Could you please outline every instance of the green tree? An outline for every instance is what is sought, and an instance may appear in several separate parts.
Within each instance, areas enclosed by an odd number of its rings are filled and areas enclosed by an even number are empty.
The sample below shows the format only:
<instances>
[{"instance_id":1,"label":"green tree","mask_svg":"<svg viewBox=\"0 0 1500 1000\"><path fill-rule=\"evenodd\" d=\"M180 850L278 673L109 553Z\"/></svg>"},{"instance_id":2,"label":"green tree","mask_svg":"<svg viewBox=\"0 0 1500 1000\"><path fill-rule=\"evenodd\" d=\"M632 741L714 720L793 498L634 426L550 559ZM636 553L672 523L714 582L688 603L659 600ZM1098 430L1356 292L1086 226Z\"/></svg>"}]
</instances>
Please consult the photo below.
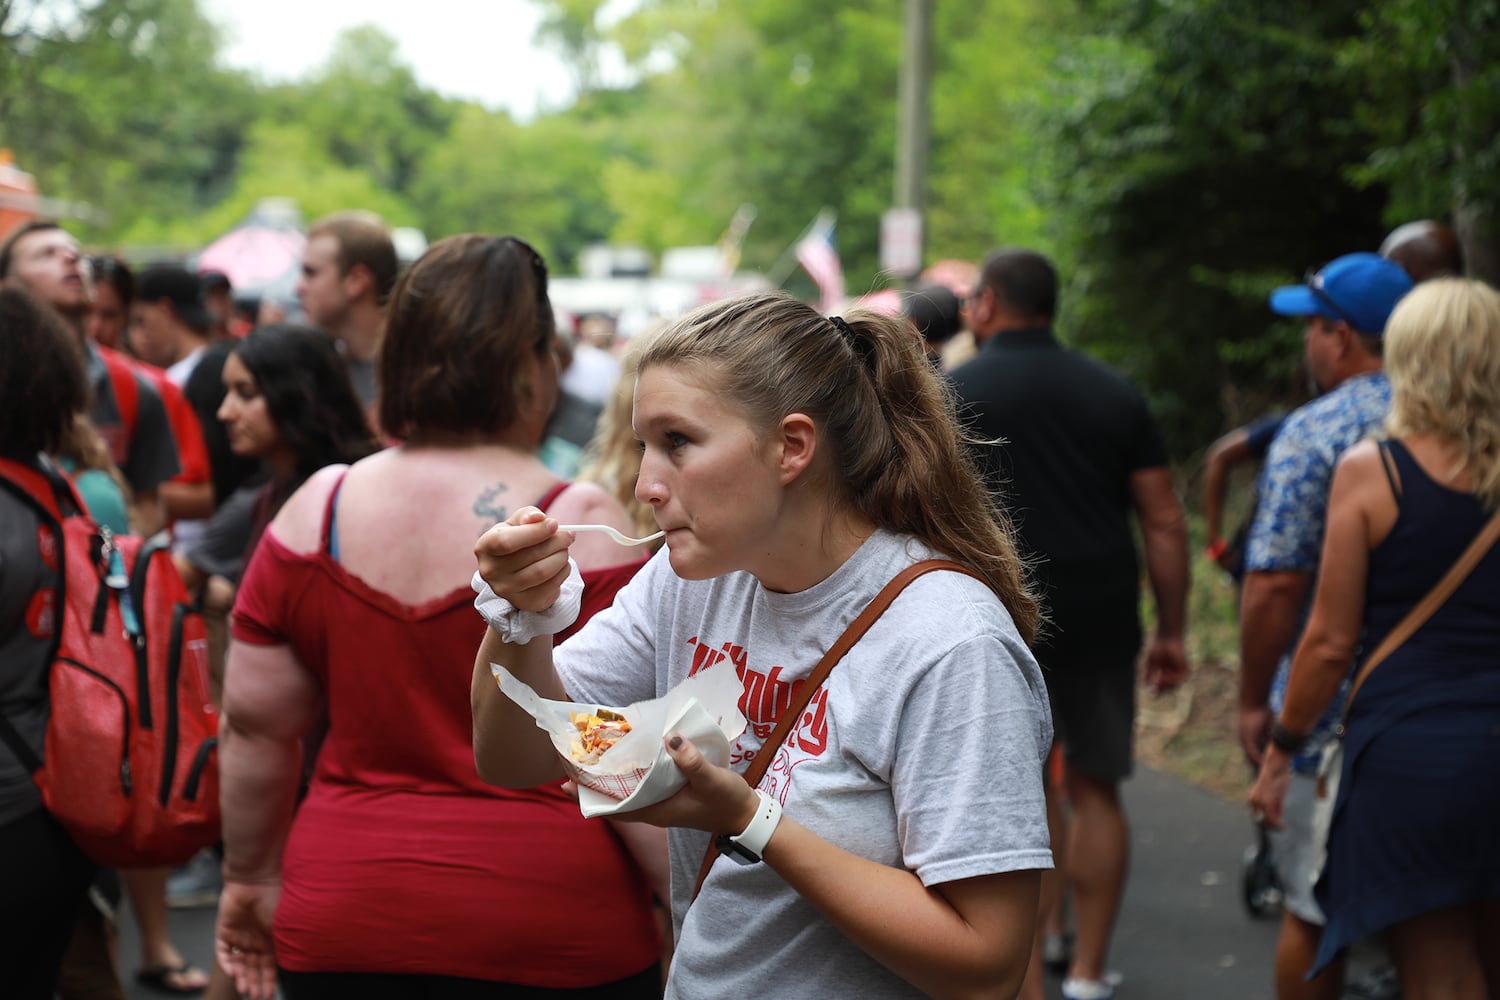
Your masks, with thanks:
<instances>
[{"instance_id":1,"label":"green tree","mask_svg":"<svg viewBox=\"0 0 1500 1000\"><path fill-rule=\"evenodd\" d=\"M1339 48L1360 34L1359 3L1338 0L1312 6L1291 0L1273 0L1252 10L1220 0L1190 0L1169 5L1143 0L1099 4L1089 15L1095 34L1073 40L1058 64L1058 87L1040 119L1050 123L1047 198L1070 269L1064 331L1148 385L1176 455L1188 455L1220 430L1227 386L1258 385L1260 401L1296 394L1295 366L1300 353L1294 325L1275 322L1264 302L1268 290L1341 253L1376 247L1385 230L1385 190L1350 179L1372 146L1372 137L1351 112L1362 99L1360 81L1338 63Z\"/></svg>"},{"instance_id":2,"label":"green tree","mask_svg":"<svg viewBox=\"0 0 1500 1000\"><path fill-rule=\"evenodd\" d=\"M600 12L605 6L605 0L539 0L543 15L536 39L558 51L571 71L579 95L587 95L601 88L601 50L606 42L606 34L599 25Z\"/></svg>"},{"instance_id":3,"label":"green tree","mask_svg":"<svg viewBox=\"0 0 1500 1000\"><path fill-rule=\"evenodd\" d=\"M654 143L658 164L678 177L684 205L694 218L716 220L706 240L716 239L740 203L755 203L758 215L745 246L746 266L771 267L825 205L837 210L839 249L852 293L877 285L879 219L891 201L897 56L901 31L898 0L874 0L854 5L821 0L800 3L776 0L750 5L701 5L685 0L665 0L644 6L616 31L623 48L644 69L666 62L669 68L650 73L643 84L651 107L676 125L666 138L686 133L689 139Z\"/></svg>"},{"instance_id":4,"label":"green tree","mask_svg":"<svg viewBox=\"0 0 1500 1000\"><path fill-rule=\"evenodd\" d=\"M1067 46L1074 13L1069 3L1045 4L1030 0L994 0L976 5L937 5L931 102L932 132L926 242L930 256L977 260L999 245L1029 247L1054 253L1056 236L1043 203L1043 100L1053 80L1053 64L1060 48Z\"/></svg>"},{"instance_id":5,"label":"green tree","mask_svg":"<svg viewBox=\"0 0 1500 1000\"><path fill-rule=\"evenodd\" d=\"M1342 49L1342 59L1362 85L1366 98L1351 110L1377 140L1365 163L1351 173L1357 182L1387 185L1392 196L1387 215L1393 222L1425 217L1452 218L1465 249L1470 273L1500 284L1500 40L1500 3L1490 0L1385 0L1368 6L1360 15L1363 31Z\"/></svg>"},{"instance_id":6,"label":"green tree","mask_svg":"<svg viewBox=\"0 0 1500 1000\"><path fill-rule=\"evenodd\" d=\"M235 171L233 188L212 208L200 214L142 218L119 238L123 244L164 244L187 248L204 245L242 221L263 198L292 198L309 221L332 212L358 208L376 212L390 225L412 225L417 213L396 193L381 186L369 172L336 162L328 152L322 137L314 133L305 125L261 120L252 127Z\"/></svg>"},{"instance_id":7,"label":"green tree","mask_svg":"<svg viewBox=\"0 0 1500 1000\"><path fill-rule=\"evenodd\" d=\"M412 196L429 238L463 232L513 233L529 241L545 255L554 271L570 268L583 245L605 239L615 221L604 193L600 167L610 154L606 136L598 128L569 115L542 118L524 127L502 114L492 113L476 105L463 105L450 131L424 158Z\"/></svg>"},{"instance_id":8,"label":"green tree","mask_svg":"<svg viewBox=\"0 0 1500 1000\"><path fill-rule=\"evenodd\" d=\"M892 202L897 78L901 51L902 5L898 0L708 5L682 0L655 0L615 27L610 36L645 77L637 132L654 139L644 158L666 212L716 237L738 205L751 201L760 211L746 247L746 264L763 268L785 263L792 242L824 205L837 209L839 246L852 291L870 288L884 279L877 273L879 218ZM931 105L932 143L927 220L928 255L976 258L1000 242L1047 246L1051 235L1035 176L1041 156L1032 119L1072 8L1028 0L988 0L974 5L937 5ZM668 178L677 178L676 196L670 196Z\"/></svg>"},{"instance_id":9,"label":"green tree","mask_svg":"<svg viewBox=\"0 0 1500 1000\"><path fill-rule=\"evenodd\" d=\"M397 42L378 28L368 24L341 32L321 72L295 94L295 114L314 134L322 136L332 160L344 166L367 171L379 185L404 196L413 185L417 165L430 145L444 137L454 116L454 105L419 84L409 66L399 58Z\"/></svg>"},{"instance_id":10,"label":"green tree","mask_svg":"<svg viewBox=\"0 0 1500 1000\"><path fill-rule=\"evenodd\" d=\"M49 2L0 1L0 144L10 147L48 195L91 203L96 209L82 229L91 238L108 239L132 227L140 218L191 215L223 195L252 112L250 84L216 65L219 35L191 0L53 0Z\"/></svg>"}]
</instances>

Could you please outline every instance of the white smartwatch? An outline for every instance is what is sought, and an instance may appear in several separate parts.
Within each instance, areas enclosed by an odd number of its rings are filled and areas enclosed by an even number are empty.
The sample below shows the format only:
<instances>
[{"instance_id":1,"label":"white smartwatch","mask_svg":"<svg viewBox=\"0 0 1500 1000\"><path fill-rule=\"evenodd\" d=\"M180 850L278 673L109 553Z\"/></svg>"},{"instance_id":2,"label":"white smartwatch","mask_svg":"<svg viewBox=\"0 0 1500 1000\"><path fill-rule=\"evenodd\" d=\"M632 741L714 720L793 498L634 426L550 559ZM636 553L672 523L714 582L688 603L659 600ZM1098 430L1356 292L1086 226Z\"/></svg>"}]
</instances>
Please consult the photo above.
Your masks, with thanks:
<instances>
[{"instance_id":1,"label":"white smartwatch","mask_svg":"<svg viewBox=\"0 0 1500 1000\"><path fill-rule=\"evenodd\" d=\"M722 834L717 838L716 843L719 852L744 865L760 863L767 844L778 826L782 816L782 809L778 802L764 792L757 789L756 794L760 801L757 811L745 829L737 835Z\"/></svg>"}]
</instances>

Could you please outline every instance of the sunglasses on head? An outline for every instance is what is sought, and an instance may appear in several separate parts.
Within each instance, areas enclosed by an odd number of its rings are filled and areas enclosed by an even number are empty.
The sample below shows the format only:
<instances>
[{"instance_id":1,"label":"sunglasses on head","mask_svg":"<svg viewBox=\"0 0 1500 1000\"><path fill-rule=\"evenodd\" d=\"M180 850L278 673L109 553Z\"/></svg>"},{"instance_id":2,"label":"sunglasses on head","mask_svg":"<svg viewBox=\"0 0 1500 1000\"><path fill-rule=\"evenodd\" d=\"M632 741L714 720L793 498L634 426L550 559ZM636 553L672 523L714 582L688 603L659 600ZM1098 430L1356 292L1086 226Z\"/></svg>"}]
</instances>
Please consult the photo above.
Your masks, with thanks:
<instances>
[{"instance_id":1,"label":"sunglasses on head","mask_svg":"<svg viewBox=\"0 0 1500 1000\"><path fill-rule=\"evenodd\" d=\"M1348 324L1352 327L1356 326L1356 322L1353 318L1325 289L1321 268L1308 270L1304 276L1304 284L1318 301L1334 313L1336 318Z\"/></svg>"},{"instance_id":2,"label":"sunglasses on head","mask_svg":"<svg viewBox=\"0 0 1500 1000\"><path fill-rule=\"evenodd\" d=\"M540 302L548 304L548 294L547 290L548 274L544 259L531 245L513 236L500 237L503 242L516 248L528 261L537 280L537 296ZM554 332L550 327L541 331L538 340L538 347L549 345Z\"/></svg>"}]
</instances>

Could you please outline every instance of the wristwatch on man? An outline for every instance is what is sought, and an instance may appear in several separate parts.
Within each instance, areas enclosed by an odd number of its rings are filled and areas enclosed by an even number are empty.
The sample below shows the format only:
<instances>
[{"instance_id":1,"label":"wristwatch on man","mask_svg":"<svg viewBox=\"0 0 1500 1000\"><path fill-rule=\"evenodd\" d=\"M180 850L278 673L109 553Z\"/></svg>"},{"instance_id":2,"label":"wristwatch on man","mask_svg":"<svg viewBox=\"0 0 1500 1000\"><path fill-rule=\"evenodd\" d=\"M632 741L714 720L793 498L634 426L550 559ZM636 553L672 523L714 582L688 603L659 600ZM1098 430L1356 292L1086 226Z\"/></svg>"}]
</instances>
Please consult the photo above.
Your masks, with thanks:
<instances>
[{"instance_id":1,"label":"wristwatch on man","mask_svg":"<svg viewBox=\"0 0 1500 1000\"><path fill-rule=\"evenodd\" d=\"M720 853L728 856L740 864L749 865L761 862L765 848L782 818L782 810L778 802L764 792L757 789L756 794L760 801L756 813L745 829L737 835L723 834L717 838L716 844Z\"/></svg>"}]
</instances>

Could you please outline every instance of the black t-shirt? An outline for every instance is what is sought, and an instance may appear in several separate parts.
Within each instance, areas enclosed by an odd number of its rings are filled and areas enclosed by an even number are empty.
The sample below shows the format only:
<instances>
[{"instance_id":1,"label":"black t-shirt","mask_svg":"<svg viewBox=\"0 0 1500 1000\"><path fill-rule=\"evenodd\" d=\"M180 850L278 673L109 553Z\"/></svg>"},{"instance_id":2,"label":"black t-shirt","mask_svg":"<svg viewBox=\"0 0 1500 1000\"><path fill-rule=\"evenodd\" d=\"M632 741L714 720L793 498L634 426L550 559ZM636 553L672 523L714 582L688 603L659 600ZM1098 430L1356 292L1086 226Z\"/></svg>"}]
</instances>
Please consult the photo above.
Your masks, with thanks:
<instances>
[{"instance_id":1,"label":"black t-shirt","mask_svg":"<svg viewBox=\"0 0 1500 1000\"><path fill-rule=\"evenodd\" d=\"M975 357L952 373L964 420L975 435L1002 443L981 447L976 455L991 486L1002 497L1014 523L1024 552L1035 560L1035 573L1053 621L1052 635L1068 634L1070 642L1113 648L1138 643L1139 566L1129 519L1134 506L1129 483L1134 472L1168 464L1164 441L1141 393L1119 372L1076 351L1062 347L1047 328L1004 331L987 342Z\"/></svg>"}]
</instances>

